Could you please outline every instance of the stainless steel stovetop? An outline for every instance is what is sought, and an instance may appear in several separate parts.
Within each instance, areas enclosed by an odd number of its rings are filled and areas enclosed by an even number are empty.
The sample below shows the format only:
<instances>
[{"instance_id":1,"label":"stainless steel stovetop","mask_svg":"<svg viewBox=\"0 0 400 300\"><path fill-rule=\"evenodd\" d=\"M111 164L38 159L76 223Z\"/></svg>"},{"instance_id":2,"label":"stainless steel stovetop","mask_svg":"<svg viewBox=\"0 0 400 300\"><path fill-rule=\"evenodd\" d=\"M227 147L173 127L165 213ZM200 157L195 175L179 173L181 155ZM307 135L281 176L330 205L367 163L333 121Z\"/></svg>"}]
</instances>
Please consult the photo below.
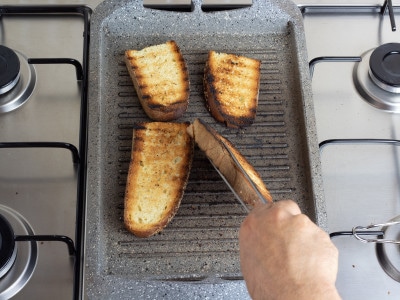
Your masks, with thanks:
<instances>
[{"instance_id":1,"label":"stainless steel stovetop","mask_svg":"<svg viewBox=\"0 0 400 300\"><path fill-rule=\"evenodd\" d=\"M77 186L79 174L84 160L78 161L80 153L73 158L72 151L78 151L80 147L80 117L83 79L78 78L74 64L83 66L83 46L84 18L81 13L39 14L16 14L0 10L2 16L0 22L0 44L16 51L20 59L21 74L16 89L24 90L25 85L32 81L33 88L31 97L19 108L10 112L5 112L21 104L22 100L13 103L4 95L0 97L0 212L12 225L15 235L28 235L33 233L41 236L38 242L16 241L18 252L13 268L0 281L0 299L6 299L16 293L15 299L73 299L74 271L75 260L80 256L70 255L66 242L70 240L76 245L76 226L78 190ZM68 4L67 11L78 5L87 4L94 7L101 1L42 1L2 1L1 6L24 6L41 5L46 6ZM10 143L39 142L41 144L30 144L28 148ZM60 143L46 148L42 142ZM34 259L25 259L31 254Z\"/></svg>"},{"instance_id":2,"label":"stainless steel stovetop","mask_svg":"<svg viewBox=\"0 0 400 300\"><path fill-rule=\"evenodd\" d=\"M354 73L360 72L356 62L320 62L315 65L312 81L319 142L340 138L340 142L329 142L321 150L321 158L329 227L329 232L350 231L354 226L385 222L400 214L399 171L399 156L400 114L382 111L373 107L359 95L353 77ZM80 164L73 162L71 152L64 148L21 148L0 148L0 211L6 215L18 211L29 223L28 229L16 226L16 234L22 235L31 228L37 235L57 235L69 237L76 243L76 221L77 187ZM77 80L75 68L69 64L53 65L33 63L37 82L30 100L14 112L0 115L0 142L59 142L68 143L78 148L80 143L81 80ZM309 60L319 57L355 57L369 55L370 50L385 43L400 42L400 9L395 7L395 19L399 25L397 31L392 32L388 14L381 16L378 9L384 1L331 1L321 0L316 4L325 6L317 9L314 1L296 0L298 5L312 5L305 11L304 18ZM24 15L4 16L0 22L0 44L14 49L27 58L71 58L83 63L82 51L84 24L83 18L79 15L35 17ZM375 244L364 244L350 236L332 238L341 252L337 288L344 299L398 299L400 294L400 284L385 273L377 260ZM14 299L71 299L74 295L74 256L69 255L65 243L52 241L39 241L37 245L37 259L30 263L36 265L35 273ZM86 5L94 9L101 1L95 0L77 1L12 0L2 1L1 5L63 5ZM387 246L392 264L400 268L399 247ZM35 247L29 248L30 242L17 241L16 243L27 243L20 252L36 252ZM370 139L389 139L395 143L372 143ZM326 8L328 4L348 6L340 9ZM348 141L344 144L343 139L369 139L361 142ZM0 293L2 292L4 280L0 280ZM398 238L396 230L394 236Z\"/></svg>"},{"instance_id":3,"label":"stainless steel stovetop","mask_svg":"<svg viewBox=\"0 0 400 300\"><path fill-rule=\"evenodd\" d=\"M400 126L400 114L383 111L372 106L370 97L363 98L358 90L369 90L368 60L372 50L383 44L400 42L400 27L392 31L388 12L381 16L380 11L383 1L319 1L316 5L305 8L304 18L309 61L321 57L326 58L315 65L312 82L319 142L326 145L321 147L321 158L329 231L332 232L352 230L353 226L386 222L400 214L399 150ZM340 254L337 286L343 299L397 299L400 295L400 284L383 271L377 259L375 243L362 243L351 236L333 237ZM391 263L399 270L400 265L399 246L385 245ZM362 62L340 62L330 61L329 57L362 57ZM395 21L400 24L400 10L394 7ZM396 95L385 91L380 94L390 95L388 99L395 99ZM391 231L395 238L399 238L398 229ZM307 6L312 2L298 1ZM332 3L335 7L326 7ZM344 3L344 7L337 7ZM393 2L394 6L400 3Z\"/></svg>"}]
</instances>

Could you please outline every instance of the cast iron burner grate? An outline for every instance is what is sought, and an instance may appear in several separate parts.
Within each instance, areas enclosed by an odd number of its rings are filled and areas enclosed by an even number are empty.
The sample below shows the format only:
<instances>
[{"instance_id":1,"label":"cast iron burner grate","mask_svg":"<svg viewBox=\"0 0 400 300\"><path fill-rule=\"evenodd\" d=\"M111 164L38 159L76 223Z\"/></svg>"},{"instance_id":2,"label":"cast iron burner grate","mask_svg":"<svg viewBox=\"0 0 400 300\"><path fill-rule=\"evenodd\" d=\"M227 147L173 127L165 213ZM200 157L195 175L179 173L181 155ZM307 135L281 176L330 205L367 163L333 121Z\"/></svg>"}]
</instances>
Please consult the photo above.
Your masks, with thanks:
<instances>
[{"instance_id":1,"label":"cast iron burner grate","mask_svg":"<svg viewBox=\"0 0 400 300\"><path fill-rule=\"evenodd\" d=\"M6 206L0 205L0 299L7 299L18 293L29 281L35 269L38 256L38 241L49 241L64 242L68 248L68 252L71 257L76 255L76 250L73 241L68 236L54 235L35 235L31 226L23 216L11 208Z\"/></svg>"},{"instance_id":2,"label":"cast iron burner grate","mask_svg":"<svg viewBox=\"0 0 400 300\"><path fill-rule=\"evenodd\" d=\"M329 233L331 238L342 236L353 236L358 240L364 243L375 243L376 245L375 249L378 261L384 271L393 279L398 282L400 282L400 263L398 259L400 251L399 243L400 245L398 225L400 224L400 215L384 223L380 224L371 224L367 226L356 226L350 231L342 231ZM370 238L365 236L377 236ZM371 229L379 229L377 230L369 230Z\"/></svg>"},{"instance_id":3,"label":"cast iron burner grate","mask_svg":"<svg viewBox=\"0 0 400 300\"><path fill-rule=\"evenodd\" d=\"M13 210L0 204L0 211L11 224L14 232L23 234L14 236L15 246L18 250L18 256L12 267L0 281L0 299L8 299L14 295L14 288L21 289L20 284L13 284L9 287L12 275L21 271L18 267L20 256L25 252L30 252L32 258L24 268L30 270L35 268L37 257L37 241L61 241L67 245L69 255L74 257L73 299L81 299L81 287L83 271L82 257L84 229L85 209L86 167L86 155L87 141L87 100L88 76L87 78L90 26L90 18L92 11L89 7L80 5L36 5L32 6L12 5L0 5L0 16L18 16L22 15L39 16L57 16L61 17L78 15L82 17L83 23L82 65L78 60L71 58L28 58L16 50L12 50L19 60L19 78L15 80L15 86L0 95L0 114L15 110L27 101L33 92L36 84L36 72L33 64L69 64L75 67L77 81L80 81L81 107L79 133L79 149L70 143L60 142L0 142L0 148L64 148L71 151L74 164L78 165L76 225L76 232L75 239L77 244L75 248L73 240L67 236L57 235L35 235L26 221L16 211L15 214L22 218L17 223L17 228L14 225L14 218L9 219L9 214L14 215ZM31 275L19 276L19 279L24 280ZM26 230L19 227L22 223L26 226ZM0 76L4 73L0 68ZM0 248L2 241L0 236Z\"/></svg>"},{"instance_id":4,"label":"cast iron burner grate","mask_svg":"<svg viewBox=\"0 0 400 300\"><path fill-rule=\"evenodd\" d=\"M309 64L311 77L313 76L315 65L322 62L356 62L353 72L353 80L357 90L364 100L376 108L389 112L400 113L400 43L388 43L367 51L360 56L327 56L317 57L311 60Z\"/></svg>"}]
</instances>

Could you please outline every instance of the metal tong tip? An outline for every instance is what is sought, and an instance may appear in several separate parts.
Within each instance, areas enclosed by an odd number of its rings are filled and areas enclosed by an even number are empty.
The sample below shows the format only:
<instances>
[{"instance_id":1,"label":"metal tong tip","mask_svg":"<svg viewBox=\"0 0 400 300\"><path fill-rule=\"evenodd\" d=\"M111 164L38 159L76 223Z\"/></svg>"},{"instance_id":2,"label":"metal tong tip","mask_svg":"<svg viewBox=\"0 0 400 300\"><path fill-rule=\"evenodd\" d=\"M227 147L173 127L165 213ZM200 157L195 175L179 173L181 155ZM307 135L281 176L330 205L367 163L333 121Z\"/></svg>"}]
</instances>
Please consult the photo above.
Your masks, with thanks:
<instances>
[{"instance_id":1,"label":"metal tong tip","mask_svg":"<svg viewBox=\"0 0 400 300\"><path fill-rule=\"evenodd\" d=\"M383 237L373 238L365 238L360 236L364 232L374 228L381 228L382 232L385 233L388 228L389 227L394 226L400 224L399 216L385 223L376 224L372 224L367 226L357 226L353 227L352 232L354 237L358 240L365 243L377 243L381 244L385 243L396 244L400 244L400 240L387 239L382 236Z\"/></svg>"}]
</instances>

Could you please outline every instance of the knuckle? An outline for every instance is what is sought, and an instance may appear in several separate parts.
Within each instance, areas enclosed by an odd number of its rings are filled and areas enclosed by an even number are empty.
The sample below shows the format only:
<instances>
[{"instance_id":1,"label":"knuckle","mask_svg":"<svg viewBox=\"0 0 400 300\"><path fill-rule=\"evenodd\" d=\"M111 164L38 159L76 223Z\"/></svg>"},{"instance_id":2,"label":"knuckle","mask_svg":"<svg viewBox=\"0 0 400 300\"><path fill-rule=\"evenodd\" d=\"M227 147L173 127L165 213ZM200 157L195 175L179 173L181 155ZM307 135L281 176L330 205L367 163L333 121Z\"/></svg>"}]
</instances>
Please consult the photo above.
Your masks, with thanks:
<instances>
[{"instance_id":1,"label":"knuckle","mask_svg":"<svg viewBox=\"0 0 400 300\"><path fill-rule=\"evenodd\" d=\"M268 217L268 222L272 223L273 224L278 224L284 220L288 218L288 216L290 216L286 210L281 208L277 206L271 208Z\"/></svg>"},{"instance_id":2,"label":"knuckle","mask_svg":"<svg viewBox=\"0 0 400 300\"><path fill-rule=\"evenodd\" d=\"M284 200L287 204L289 206L292 208L295 207L297 207L297 203L294 201L290 199L286 200Z\"/></svg>"},{"instance_id":3,"label":"knuckle","mask_svg":"<svg viewBox=\"0 0 400 300\"><path fill-rule=\"evenodd\" d=\"M281 208L287 210L285 211L292 213L290 214L296 215L301 213L300 209L298 205L295 201L291 200L283 200L276 202L277 206Z\"/></svg>"},{"instance_id":4,"label":"knuckle","mask_svg":"<svg viewBox=\"0 0 400 300\"><path fill-rule=\"evenodd\" d=\"M299 226L299 228L307 228L312 225L310 224L312 223L310 219L304 214L297 214L299 215L295 215L294 218L295 221L297 226Z\"/></svg>"}]
</instances>

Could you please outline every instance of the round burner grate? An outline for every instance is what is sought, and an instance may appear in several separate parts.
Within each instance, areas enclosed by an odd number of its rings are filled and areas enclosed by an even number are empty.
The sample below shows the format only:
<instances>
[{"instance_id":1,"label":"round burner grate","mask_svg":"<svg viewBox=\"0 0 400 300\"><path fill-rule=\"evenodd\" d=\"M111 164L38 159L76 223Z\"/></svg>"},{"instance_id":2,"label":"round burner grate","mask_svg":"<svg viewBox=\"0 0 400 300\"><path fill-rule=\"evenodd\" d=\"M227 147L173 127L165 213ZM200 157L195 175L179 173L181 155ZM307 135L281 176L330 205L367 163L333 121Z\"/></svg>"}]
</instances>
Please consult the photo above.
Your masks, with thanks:
<instances>
[{"instance_id":1,"label":"round burner grate","mask_svg":"<svg viewBox=\"0 0 400 300\"><path fill-rule=\"evenodd\" d=\"M3 94L11 90L17 83L19 79L20 73L20 62L18 56L14 51L7 47L0 45L0 94Z\"/></svg>"},{"instance_id":2,"label":"round burner grate","mask_svg":"<svg viewBox=\"0 0 400 300\"><path fill-rule=\"evenodd\" d=\"M15 246L14 233L12 228L9 222L5 219L3 215L0 214L0 278L2 278L11 268L14 263L16 257L17 249Z\"/></svg>"}]
</instances>

